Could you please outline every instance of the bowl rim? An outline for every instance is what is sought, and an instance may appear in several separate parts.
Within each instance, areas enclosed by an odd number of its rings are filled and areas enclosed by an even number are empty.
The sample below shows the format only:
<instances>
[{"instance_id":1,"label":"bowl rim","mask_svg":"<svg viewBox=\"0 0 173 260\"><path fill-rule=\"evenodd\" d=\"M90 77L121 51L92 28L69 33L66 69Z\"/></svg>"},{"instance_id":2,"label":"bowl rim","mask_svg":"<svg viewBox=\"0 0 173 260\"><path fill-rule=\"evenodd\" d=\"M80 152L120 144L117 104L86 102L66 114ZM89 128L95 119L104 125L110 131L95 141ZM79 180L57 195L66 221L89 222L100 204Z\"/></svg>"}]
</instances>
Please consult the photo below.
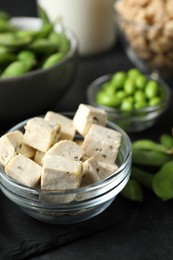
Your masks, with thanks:
<instances>
[{"instance_id":1,"label":"bowl rim","mask_svg":"<svg viewBox=\"0 0 173 260\"><path fill-rule=\"evenodd\" d=\"M111 127L115 130L120 132L121 133L123 138L126 140L126 144L127 154L123 162L116 171L106 178L102 180L86 186L72 189L70 189L63 191L56 191L44 190L40 188L34 188L26 186L22 184L21 184L12 178L7 175L2 167L0 167L0 179L2 178L10 184L22 191L26 192L30 192L33 194L39 194L58 195L79 194L81 194L85 192L89 192L97 190L106 186L116 179L120 178L123 174L123 168L125 168L128 164L131 159L132 156L131 141L129 137L125 131L120 127L114 123L110 121L107 121L106 124ZM7 131L7 133L15 130L19 129L24 126L29 119L34 118L32 117L27 119L26 119L19 123L14 126ZM74 115L74 113L72 112L58 112L65 116L69 115ZM2 185L1 182L0 180L0 185ZM119 182L118 185L120 184Z\"/></svg>"},{"instance_id":2,"label":"bowl rim","mask_svg":"<svg viewBox=\"0 0 173 260\"><path fill-rule=\"evenodd\" d=\"M169 104L171 93L171 92L168 85L167 85L165 81L164 81L159 77L157 73L155 74L154 72L149 75L144 73L142 74L144 75L148 78L152 80L154 80L158 82L160 86L163 86L165 94L165 98L158 104L153 106L148 106L144 108L139 109L130 111L126 113L126 112L120 110L120 109L112 107L110 107L98 104L96 102L94 99L93 94L93 88L96 88L101 89L101 85L107 81L113 76L115 72L111 73L105 74L97 78L90 83L87 89L87 96L89 103L90 103L96 107L98 107L105 110L108 113L115 113L115 112L123 115L124 116L132 116L137 114L135 113L140 113L147 112L149 113L154 111L158 109L160 109L161 106L166 104L166 108Z\"/></svg>"},{"instance_id":3,"label":"bowl rim","mask_svg":"<svg viewBox=\"0 0 173 260\"><path fill-rule=\"evenodd\" d=\"M24 79L28 77L38 75L38 76L43 73L46 73L64 63L76 53L77 53L78 42L76 36L71 29L65 26L63 26L63 28L67 37L70 41L70 48L69 50L61 60L52 66L46 69L40 68L39 68L35 70L29 71L26 73L22 75L16 77L4 78L0 78L0 82L4 83L5 82L10 82L15 80ZM39 29L42 24L42 22L41 18L36 17L22 16L20 17L12 17L10 20L12 24L16 24L15 23L19 24L23 21L33 22L34 26L38 27ZM58 24L58 23L54 25L55 30L57 31L61 31L62 29L62 28L61 24Z\"/></svg>"}]
</instances>

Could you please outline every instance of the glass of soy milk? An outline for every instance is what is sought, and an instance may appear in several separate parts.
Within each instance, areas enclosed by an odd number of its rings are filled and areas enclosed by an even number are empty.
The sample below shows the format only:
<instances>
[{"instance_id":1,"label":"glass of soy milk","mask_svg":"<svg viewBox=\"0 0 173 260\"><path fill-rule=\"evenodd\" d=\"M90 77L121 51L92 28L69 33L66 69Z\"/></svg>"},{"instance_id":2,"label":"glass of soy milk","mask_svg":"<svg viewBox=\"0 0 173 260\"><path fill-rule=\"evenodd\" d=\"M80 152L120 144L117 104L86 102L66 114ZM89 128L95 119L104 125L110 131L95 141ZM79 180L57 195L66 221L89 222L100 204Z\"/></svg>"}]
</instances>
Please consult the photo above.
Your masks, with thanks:
<instances>
[{"instance_id":1,"label":"glass of soy milk","mask_svg":"<svg viewBox=\"0 0 173 260\"><path fill-rule=\"evenodd\" d=\"M76 35L78 40L79 54L82 56L92 55L101 53L109 49L114 45L116 38L116 33L115 24L113 16L113 0L48 0L37 0L38 6L42 8L46 13L48 17L52 22L56 22L61 21L63 25L69 27Z\"/></svg>"}]
</instances>

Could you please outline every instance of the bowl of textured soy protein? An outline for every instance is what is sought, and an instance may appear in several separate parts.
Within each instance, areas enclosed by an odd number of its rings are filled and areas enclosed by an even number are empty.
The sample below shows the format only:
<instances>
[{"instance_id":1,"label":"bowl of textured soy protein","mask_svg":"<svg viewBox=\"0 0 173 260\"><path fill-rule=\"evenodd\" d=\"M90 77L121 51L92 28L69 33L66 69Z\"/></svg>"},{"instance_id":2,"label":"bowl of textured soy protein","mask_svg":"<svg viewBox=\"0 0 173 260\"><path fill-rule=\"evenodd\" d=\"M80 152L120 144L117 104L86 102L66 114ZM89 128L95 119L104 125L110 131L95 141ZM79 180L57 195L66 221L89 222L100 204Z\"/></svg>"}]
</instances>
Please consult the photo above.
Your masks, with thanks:
<instances>
[{"instance_id":1,"label":"bowl of textured soy protein","mask_svg":"<svg viewBox=\"0 0 173 260\"><path fill-rule=\"evenodd\" d=\"M149 76L144 74L136 68L132 68L127 71L119 71L99 77L90 84L87 91L87 96L89 104L94 105L92 106L103 108L108 114L109 120L114 122L120 126L128 132L137 132L142 131L154 125L159 118L167 109L169 105L170 95L170 91L169 87L165 82L158 78L157 74L152 74Z\"/></svg>"},{"instance_id":2,"label":"bowl of textured soy protein","mask_svg":"<svg viewBox=\"0 0 173 260\"><path fill-rule=\"evenodd\" d=\"M77 66L77 41L72 31L59 24L54 25L47 20L44 20L40 18L24 17L14 17L10 18L7 14L1 18L0 41L0 90L1 94L0 113L0 118L2 121L23 119L32 115L42 113L53 103L61 97L71 87Z\"/></svg>"}]
</instances>

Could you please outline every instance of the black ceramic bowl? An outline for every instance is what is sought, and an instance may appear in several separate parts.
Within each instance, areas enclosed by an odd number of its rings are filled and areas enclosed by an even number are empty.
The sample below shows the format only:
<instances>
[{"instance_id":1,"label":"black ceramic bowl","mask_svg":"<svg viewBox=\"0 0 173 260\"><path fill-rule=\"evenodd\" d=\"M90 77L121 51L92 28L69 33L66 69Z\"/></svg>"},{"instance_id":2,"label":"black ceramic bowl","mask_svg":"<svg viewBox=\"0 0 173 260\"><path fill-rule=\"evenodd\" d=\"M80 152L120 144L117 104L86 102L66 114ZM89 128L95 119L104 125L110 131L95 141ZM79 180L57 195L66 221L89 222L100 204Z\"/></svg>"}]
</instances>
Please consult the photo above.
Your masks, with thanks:
<instances>
[{"instance_id":1,"label":"black ceramic bowl","mask_svg":"<svg viewBox=\"0 0 173 260\"><path fill-rule=\"evenodd\" d=\"M71 47L68 53L56 64L48 69L40 69L34 70L25 74L25 75L13 78L0 79L0 94L1 98L0 107L0 121L19 120L31 116L35 114L39 114L48 109L49 106L61 97L71 87L77 66L77 41L75 36L69 29L65 28L66 37L67 36L71 43ZM25 17L18 17L11 20L12 24L16 26L22 27L22 29L29 29L38 30L41 25L41 21L39 18ZM61 30L60 26L56 24L55 29L57 31Z\"/></svg>"}]
</instances>

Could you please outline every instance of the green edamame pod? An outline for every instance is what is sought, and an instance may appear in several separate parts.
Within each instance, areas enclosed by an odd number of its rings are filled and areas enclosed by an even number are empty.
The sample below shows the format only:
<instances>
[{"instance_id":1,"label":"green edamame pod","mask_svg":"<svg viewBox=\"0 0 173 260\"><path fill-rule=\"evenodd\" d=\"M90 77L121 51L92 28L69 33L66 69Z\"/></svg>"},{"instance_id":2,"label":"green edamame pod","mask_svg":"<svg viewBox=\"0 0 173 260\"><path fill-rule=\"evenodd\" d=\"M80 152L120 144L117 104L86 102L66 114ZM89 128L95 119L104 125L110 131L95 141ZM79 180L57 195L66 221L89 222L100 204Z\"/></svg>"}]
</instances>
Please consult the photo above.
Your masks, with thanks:
<instances>
[{"instance_id":1,"label":"green edamame pod","mask_svg":"<svg viewBox=\"0 0 173 260\"><path fill-rule=\"evenodd\" d=\"M60 37L58 33L54 31L53 31L49 34L48 38L52 43L57 44L58 47L60 43Z\"/></svg>"},{"instance_id":2,"label":"green edamame pod","mask_svg":"<svg viewBox=\"0 0 173 260\"><path fill-rule=\"evenodd\" d=\"M54 54L53 54L46 59L42 67L45 69L50 67L57 63L59 61L63 58L64 54L60 53L56 53Z\"/></svg>"},{"instance_id":3,"label":"green edamame pod","mask_svg":"<svg viewBox=\"0 0 173 260\"><path fill-rule=\"evenodd\" d=\"M132 179L130 179L124 188L121 192L121 195L126 198L130 200L136 201L138 202L142 202L143 200L143 191L141 186L136 180Z\"/></svg>"},{"instance_id":4,"label":"green edamame pod","mask_svg":"<svg viewBox=\"0 0 173 260\"><path fill-rule=\"evenodd\" d=\"M1 76L3 78L8 78L13 77L20 76L29 71L31 66L26 62L22 61L15 61L9 65L3 72Z\"/></svg>"},{"instance_id":5,"label":"green edamame pod","mask_svg":"<svg viewBox=\"0 0 173 260\"><path fill-rule=\"evenodd\" d=\"M5 20L6 20L6 21L10 19L10 15L6 12L1 10L0 13L0 19Z\"/></svg>"},{"instance_id":6,"label":"green edamame pod","mask_svg":"<svg viewBox=\"0 0 173 260\"><path fill-rule=\"evenodd\" d=\"M10 53L1 53L0 56L0 65L6 65L16 60L17 59L15 55Z\"/></svg>"},{"instance_id":7,"label":"green edamame pod","mask_svg":"<svg viewBox=\"0 0 173 260\"><path fill-rule=\"evenodd\" d=\"M173 137L167 134L162 134L160 137L160 143L164 146L169 149L173 148Z\"/></svg>"},{"instance_id":8,"label":"green edamame pod","mask_svg":"<svg viewBox=\"0 0 173 260\"><path fill-rule=\"evenodd\" d=\"M133 163L140 165L153 166L161 166L172 159L171 155L161 152L153 150L145 150L137 148L136 148L132 146L132 159Z\"/></svg>"},{"instance_id":9,"label":"green edamame pod","mask_svg":"<svg viewBox=\"0 0 173 260\"><path fill-rule=\"evenodd\" d=\"M28 44L32 41L32 39L29 35L26 37L20 37L16 35L17 34L11 32L11 33L9 32L7 33L0 33L0 45L5 45L7 47L14 47L12 48L22 47Z\"/></svg>"},{"instance_id":10,"label":"green edamame pod","mask_svg":"<svg viewBox=\"0 0 173 260\"><path fill-rule=\"evenodd\" d=\"M147 172L136 167L132 166L131 172L131 176L139 182L140 184L149 189L152 190L152 184L153 178L153 174Z\"/></svg>"},{"instance_id":11,"label":"green edamame pod","mask_svg":"<svg viewBox=\"0 0 173 260\"><path fill-rule=\"evenodd\" d=\"M34 38L36 39L45 38L53 31L53 27L54 27L52 23L45 23L47 24L43 24L40 30L36 32L35 31Z\"/></svg>"},{"instance_id":12,"label":"green edamame pod","mask_svg":"<svg viewBox=\"0 0 173 260\"><path fill-rule=\"evenodd\" d=\"M42 20L44 24L51 22L50 21L47 14L46 13L42 7L38 6L37 8L38 12L38 15Z\"/></svg>"},{"instance_id":13,"label":"green edamame pod","mask_svg":"<svg viewBox=\"0 0 173 260\"><path fill-rule=\"evenodd\" d=\"M12 48L5 46L0 46L0 54L3 54L8 53L6 54L13 52L13 48Z\"/></svg>"},{"instance_id":14,"label":"green edamame pod","mask_svg":"<svg viewBox=\"0 0 173 260\"><path fill-rule=\"evenodd\" d=\"M59 32L59 39L60 37L59 44L59 51L65 54L69 51L70 47L70 42L64 32L63 30L60 34Z\"/></svg>"},{"instance_id":15,"label":"green edamame pod","mask_svg":"<svg viewBox=\"0 0 173 260\"><path fill-rule=\"evenodd\" d=\"M32 51L26 50L22 50L24 51L19 52L17 57L18 57L19 60L29 63L29 64L31 67L36 64L36 59L35 55Z\"/></svg>"},{"instance_id":16,"label":"green edamame pod","mask_svg":"<svg viewBox=\"0 0 173 260\"><path fill-rule=\"evenodd\" d=\"M137 149L141 149L150 150L157 151L165 153L170 153L170 152L167 148L162 145L150 140L146 139L144 140L140 140L133 142L132 147Z\"/></svg>"},{"instance_id":17,"label":"green edamame pod","mask_svg":"<svg viewBox=\"0 0 173 260\"><path fill-rule=\"evenodd\" d=\"M12 26L8 21L0 19L0 32L12 32L16 31L16 27Z\"/></svg>"},{"instance_id":18,"label":"green edamame pod","mask_svg":"<svg viewBox=\"0 0 173 260\"><path fill-rule=\"evenodd\" d=\"M44 54L51 54L56 51L57 51L57 46L58 45L54 44L47 39L38 39L36 40L32 43L29 45L29 48L33 51L37 53Z\"/></svg>"},{"instance_id":19,"label":"green edamame pod","mask_svg":"<svg viewBox=\"0 0 173 260\"><path fill-rule=\"evenodd\" d=\"M154 193L160 198L164 201L168 200L173 198L173 161L170 161L163 166L158 173L154 175L152 184Z\"/></svg>"}]
</instances>

